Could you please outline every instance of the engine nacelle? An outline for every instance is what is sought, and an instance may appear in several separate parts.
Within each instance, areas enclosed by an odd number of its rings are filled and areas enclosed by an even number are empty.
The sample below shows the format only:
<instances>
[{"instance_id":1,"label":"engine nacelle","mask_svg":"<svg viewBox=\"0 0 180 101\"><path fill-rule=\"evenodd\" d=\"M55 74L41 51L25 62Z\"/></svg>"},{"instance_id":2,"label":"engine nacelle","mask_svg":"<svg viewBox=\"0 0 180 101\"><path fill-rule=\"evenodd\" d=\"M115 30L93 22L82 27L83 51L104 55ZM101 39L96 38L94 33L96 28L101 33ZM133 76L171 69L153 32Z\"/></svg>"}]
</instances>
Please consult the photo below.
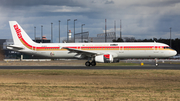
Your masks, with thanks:
<instances>
[{"instance_id":1,"label":"engine nacelle","mask_svg":"<svg viewBox=\"0 0 180 101\"><path fill-rule=\"evenodd\" d=\"M113 58L112 55L108 54L104 54L106 55L99 55L95 57L95 60L96 62L105 63L113 62Z\"/></svg>"}]
</instances>

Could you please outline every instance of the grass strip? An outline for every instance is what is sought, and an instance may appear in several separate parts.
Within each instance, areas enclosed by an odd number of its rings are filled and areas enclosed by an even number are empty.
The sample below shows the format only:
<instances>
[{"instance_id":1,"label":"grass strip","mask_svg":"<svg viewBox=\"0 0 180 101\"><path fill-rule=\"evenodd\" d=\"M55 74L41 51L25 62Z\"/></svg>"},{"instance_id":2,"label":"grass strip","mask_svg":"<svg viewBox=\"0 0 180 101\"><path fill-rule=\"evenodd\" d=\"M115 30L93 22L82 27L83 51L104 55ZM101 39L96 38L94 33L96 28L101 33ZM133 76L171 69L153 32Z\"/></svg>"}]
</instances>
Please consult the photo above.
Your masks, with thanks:
<instances>
[{"instance_id":1,"label":"grass strip","mask_svg":"<svg viewBox=\"0 0 180 101\"><path fill-rule=\"evenodd\" d=\"M163 101L180 100L180 78L179 80L180 74L180 70L0 70L0 100L64 100L69 101L76 100L85 101L83 100L90 101L102 100L105 101L128 101L126 100L135 101L156 101L154 100Z\"/></svg>"}]
</instances>

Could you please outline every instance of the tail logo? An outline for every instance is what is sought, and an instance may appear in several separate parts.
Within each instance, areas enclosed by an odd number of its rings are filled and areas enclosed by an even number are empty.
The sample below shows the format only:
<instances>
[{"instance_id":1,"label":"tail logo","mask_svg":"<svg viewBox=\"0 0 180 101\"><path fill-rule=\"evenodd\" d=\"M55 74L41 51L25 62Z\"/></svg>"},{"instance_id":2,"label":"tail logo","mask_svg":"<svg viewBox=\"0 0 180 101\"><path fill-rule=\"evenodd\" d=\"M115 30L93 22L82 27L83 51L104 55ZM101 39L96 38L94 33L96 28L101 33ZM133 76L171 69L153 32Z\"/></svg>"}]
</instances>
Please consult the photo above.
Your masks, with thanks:
<instances>
[{"instance_id":1,"label":"tail logo","mask_svg":"<svg viewBox=\"0 0 180 101\"><path fill-rule=\"evenodd\" d=\"M48 50L47 49L47 48L52 49L59 49L59 47L42 47L32 46L31 44L24 40L24 38L22 37L24 36L28 37L27 36L25 32L18 24L14 24L12 28L12 30L14 26L14 30L13 31L15 30L15 33L13 32L14 34L18 34L17 35L17 36L22 44L27 48L31 50L40 51L50 51ZM52 52L49 54L52 56L56 55ZM34 42L28 41L32 43ZM22 35L23 33L23 36Z\"/></svg>"},{"instance_id":2,"label":"tail logo","mask_svg":"<svg viewBox=\"0 0 180 101\"><path fill-rule=\"evenodd\" d=\"M21 39L22 38L21 29L20 30L17 24L13 26L15 27L14 28L16 32L19 39Z\"/></svg>"}]
</instances>

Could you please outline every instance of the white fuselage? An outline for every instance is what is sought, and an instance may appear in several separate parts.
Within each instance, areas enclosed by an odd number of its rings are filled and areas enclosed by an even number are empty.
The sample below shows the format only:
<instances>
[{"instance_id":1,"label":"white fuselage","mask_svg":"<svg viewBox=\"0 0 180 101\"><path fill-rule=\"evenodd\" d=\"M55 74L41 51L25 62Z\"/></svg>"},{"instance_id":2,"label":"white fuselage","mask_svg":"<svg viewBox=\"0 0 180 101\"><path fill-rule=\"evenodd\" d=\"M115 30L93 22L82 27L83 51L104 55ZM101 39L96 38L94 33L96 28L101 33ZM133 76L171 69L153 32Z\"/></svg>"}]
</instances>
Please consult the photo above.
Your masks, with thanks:
<instances>
[{"instance_id":1,"label":"white fuselage","mask_svg":"<svg viewBox=\"0 0 180 101\"><path fill-rule=\"evenodd\" d=\"M63 47L68 47L80 50L93 52L105 54L110 54L114 57L112 58L164 58L174 56L176 53L177 52L173 50L168 48L169 49L165 49L164 47L168 47L168 45L160 43L153 42L145 43L127 43L121 42L123 43L43 43L32 45L33 49L25 48L23 49L25 50L18 50L21 52L30 54L34 55L38 55L43 56L50 58L79 58L75 55L77 55L77 53L70 53L67 49L63 49Z\"/></svg>"}]
</instances>

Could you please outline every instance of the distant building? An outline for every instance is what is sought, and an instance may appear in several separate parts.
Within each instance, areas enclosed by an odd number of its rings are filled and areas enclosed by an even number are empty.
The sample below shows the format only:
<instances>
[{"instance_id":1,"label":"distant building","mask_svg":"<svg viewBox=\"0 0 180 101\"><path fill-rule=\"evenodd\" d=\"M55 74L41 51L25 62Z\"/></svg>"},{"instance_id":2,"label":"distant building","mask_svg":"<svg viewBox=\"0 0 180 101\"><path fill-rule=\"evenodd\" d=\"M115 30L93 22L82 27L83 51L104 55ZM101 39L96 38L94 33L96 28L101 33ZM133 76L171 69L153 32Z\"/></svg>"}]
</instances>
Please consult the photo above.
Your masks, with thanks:
<instances>
[{"instance_id":1,"label":"distant building","mask_svg":"<svg viewBox=\"0 0 180 101\"><path fill-rule=\"evenodd\" d=\"M7 49L8 44L9 45L13 45L14 44L13 39L5 39L7 40L3 43L3 47L5 59L16 59L20 58L20 53L18 52Z\"/></svg>"},{"instance_id":2,"label":"distant building","mask_svg":"<svg viewBox=\"0 0 180 101\"><path fill-rule=\"evenodd\" d=\"M0 61L4 59L4 54L3 47L3 43L7 40L5 39L0 39Z\"/></svg>"},{"instance_id":3,"label":"distant building","mask_svg":"<svg viewBox=\"0 0 180 101\"><path fill-rule=\"evenodd\" d=\"M90 37L88 38L88 42L105 42L105 33L104 33L97 34L97 37ZM107 34L106 41L109 42L113 42L114 38L115 40L116 38L115 32L107 32Z\"/></svg>"},{"instance_id":4,"label":"distant building","mask_svg":"<svg viewBox=\"0 0 180 101\"><path fill-rule=\"evenodd\" d=\"M45 37L47 36L43 36L42 38L36 37L36 39L32 41L39 43L51 43L51 40L49 40Z\"/></svg>"},{"instance_id":5,"label":"distant building","mask_svg":"<svg viewBox=\"0 0 180 101\"><path fill-rule=\"evenodd\" d=\"M75 41L74 41L74 37L69 38L68 42L67 41L67 39L65 39L64 38L63 43L73 43L75 42L80 43L83 41L83 43L87 43L98 42L105 42L105 37L105 33L97 34L97 37L89 37L89 32L84 32L82 33L76 33L75 36ZM113 41L116 37L114 32L107 32L107 40L106 41L109 42L113 42Z\"/></svg>"},{"instance_id":6,"label":"distant building","mask_svg":"<svg viewBox=\"0 0 180 101\"><path fill-rule=\"evenodd\" d=\"M7 40L5 39L0 39L0 49L4 48L3 47L3 43Z\"/></svg>"},{"instance_id":7,"label":"distant building","mask_svg":"<svg viewBox=\"0 0 180 101\"><path fill-rule=\"evenodd\" d=\"M89 37L88 40L89 43L92 42L96 43L94 42L100 42L104 43L105 42L105 38L101 37ZM107 40L107 42L113 42L114 37L113 39L113 37L108 37Z\"/></svg>"}]
</instances>

